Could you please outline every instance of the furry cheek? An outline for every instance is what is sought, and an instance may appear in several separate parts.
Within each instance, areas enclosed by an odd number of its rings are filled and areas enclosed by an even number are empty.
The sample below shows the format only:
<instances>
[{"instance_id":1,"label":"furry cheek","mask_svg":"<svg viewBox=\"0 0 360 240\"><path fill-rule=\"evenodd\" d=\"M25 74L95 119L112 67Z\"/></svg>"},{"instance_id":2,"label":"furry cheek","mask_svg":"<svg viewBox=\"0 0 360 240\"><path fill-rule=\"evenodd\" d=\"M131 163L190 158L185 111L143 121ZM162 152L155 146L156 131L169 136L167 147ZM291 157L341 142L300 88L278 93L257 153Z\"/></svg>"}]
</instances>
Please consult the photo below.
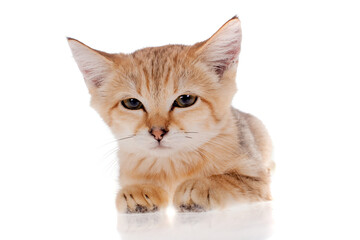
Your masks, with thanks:
<instances>
[{"instance_id":1,"label":"furry cheek","mask_svg":"<svg viewBox=\"0 0 360 240\"><path fill-rule=\"evenodd\" d=\"M109 113L110 117L112 123L110 127L113 133L117 139L120 139L128 137L137 133L139 130L144 124L144 120L145 114L143 110L128 110L122 109L123 107L119 104L116 108L112 109Z\"/></svg>"},{"instance_id":2,"label":"furry cheek","mask_svg":"<svg viewBox=\"0 0 360 240\"><path fill-rule=\"evenodd\" d=\"M212 111L206 102L200 100L194 108L186 109L174 109L169 128L169 134L168 138L164 138L164 140L167 140L177 148L188 148L193 149L193 148L201 145L211 138L216 134L216 122L212 115L213 115ZM184 133L183 135L176 133Z\"/></svg>"},{"instance_id":3,"label":"furry cheek","mask_svg":"<svg viewBox=\"0 0 360 240\"><path fill-rule=\"evenodd\" d=\"M207 100L199 98L199 99L195 106L188 109L187 108L183 109L174 109L174 111L172 119L175 125L187 131L193 131L197 130L203 132L207 132L213 130L217 122L217 118L214 118L215 113L213 108L211 104Z\"/></svg>"}]
</instances>

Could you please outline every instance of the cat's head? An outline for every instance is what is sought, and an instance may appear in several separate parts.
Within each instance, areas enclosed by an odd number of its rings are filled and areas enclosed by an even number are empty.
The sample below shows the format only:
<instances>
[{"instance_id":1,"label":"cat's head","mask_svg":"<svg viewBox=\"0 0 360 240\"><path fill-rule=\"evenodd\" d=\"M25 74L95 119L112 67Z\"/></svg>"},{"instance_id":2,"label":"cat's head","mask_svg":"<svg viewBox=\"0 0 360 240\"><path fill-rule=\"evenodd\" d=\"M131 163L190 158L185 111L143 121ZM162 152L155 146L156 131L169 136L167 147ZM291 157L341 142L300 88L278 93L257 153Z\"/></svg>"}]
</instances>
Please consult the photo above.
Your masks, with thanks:
<instances>
[{"instance_id":1,"label":"cat's head","mask_svg":"<svg viewBox=\"0 0 360 240\"><path fill-rule=\"evenodd\" d=\"M220 134L226 127L231 114L231 102L236 89L235 79L241 40L241 26L238 18L234 17L226 23L209 39L191 46L175 45L141 49L131 54L110 54L95 50L72 38L68 38L69 45L91 95L91 104L109 126L118 141L121 151L156 156L169 156L179 151L193 151L206 142Z\"/></svg>"}]
</instances>

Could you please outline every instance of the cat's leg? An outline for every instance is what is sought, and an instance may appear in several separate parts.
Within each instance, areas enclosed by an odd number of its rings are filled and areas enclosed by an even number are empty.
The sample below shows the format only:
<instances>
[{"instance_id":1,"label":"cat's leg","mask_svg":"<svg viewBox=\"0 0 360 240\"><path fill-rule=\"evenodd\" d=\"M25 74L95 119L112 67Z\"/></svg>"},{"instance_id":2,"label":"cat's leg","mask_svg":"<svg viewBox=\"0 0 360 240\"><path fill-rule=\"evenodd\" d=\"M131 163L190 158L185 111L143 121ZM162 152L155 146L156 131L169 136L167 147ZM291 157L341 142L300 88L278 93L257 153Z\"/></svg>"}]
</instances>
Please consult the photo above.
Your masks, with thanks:
<instances>
[{"instance_id":1,"label":"cat's leg","mask_svg":"<svg viewBox=\"0 0 360 240\"><path fill-rule=\"evenodd\" d=\"M117 208L119 212L124 213L137 213L154 212L167 206L168 204L168 195L166 191L156 186L150 185L144 185L131 185L123 187L117 194L116 203Z\"/></svg>"},{"instance_id":2,"label":"cat's leg","mask_svg":"<svg viewBox=\"0 0 360 240\"><path fill-rule=\"evenodd\" d=\"M262 178L243 176L234 172L219 175L215 175L208 177L187 180L178 186L175 192L173 202L175 207L180 211L204 211L214 209L222 208L231 203L238 202L250 202L271 200L271 197L269 187L269 182L266 178Z\"/></svg>"}]
</instances>

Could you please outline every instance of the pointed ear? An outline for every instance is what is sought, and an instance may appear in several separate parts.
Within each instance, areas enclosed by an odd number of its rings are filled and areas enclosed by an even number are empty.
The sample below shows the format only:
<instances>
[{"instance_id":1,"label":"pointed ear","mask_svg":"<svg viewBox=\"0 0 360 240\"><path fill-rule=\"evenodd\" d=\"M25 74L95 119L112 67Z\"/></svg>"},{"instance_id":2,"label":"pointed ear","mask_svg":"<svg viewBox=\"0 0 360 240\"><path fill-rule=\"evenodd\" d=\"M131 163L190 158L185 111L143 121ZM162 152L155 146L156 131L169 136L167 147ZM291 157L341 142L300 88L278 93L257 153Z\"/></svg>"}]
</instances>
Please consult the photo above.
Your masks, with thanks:
<instances>
[{"instance_id":1,"label":"pointed ear","mask_svg":"<svg viewBox=\"0 0 360 240\"><path fill-rule=\"evenodd\" d=\"M201 43L197 50L195 54L201 57L202 60L206 62L221 79L224 73L233 63L237 63L238 58L240 51L242 35L241 29L241 25L240 21L237 16L235 16L223 25L212 37L205 41Z\"/></svg>"},{"instance_id":2,"label":"pointed ear","mask_svg":"<svg viewBox=\"0 0 360 240\"><path fill-rule=\"evenodd\" d=\"M67 38L70 47L74 58L82 74L89 89L101 87L104 83L107 77L111 74L113 66L113 62L108 58L106 57L106 53L98 51L87 46L81 42L75 39L71 38Z\"/></svg>"}]
</instances>

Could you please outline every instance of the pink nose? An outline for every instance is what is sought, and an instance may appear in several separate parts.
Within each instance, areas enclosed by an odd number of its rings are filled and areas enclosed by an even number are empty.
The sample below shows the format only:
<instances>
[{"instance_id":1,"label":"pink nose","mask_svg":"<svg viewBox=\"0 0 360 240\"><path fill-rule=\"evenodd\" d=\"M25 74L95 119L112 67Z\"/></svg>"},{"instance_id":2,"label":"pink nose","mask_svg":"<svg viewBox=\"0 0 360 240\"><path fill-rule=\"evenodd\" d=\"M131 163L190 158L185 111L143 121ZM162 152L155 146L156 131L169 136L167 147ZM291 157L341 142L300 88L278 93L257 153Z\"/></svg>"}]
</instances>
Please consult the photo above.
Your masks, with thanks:
<instances>
[{"instance_id":1,"label":"pink nose","mask_svg":"<svg viewBox=\"0 0 360 240\"><path fill-rule=\"evenodd\" d=\"M168 132L166 129L157 127L153 127L150 131L150 134L153 135L156 140L160 142L162 140L164 135Z\"/></svg>"}]
</instances>

